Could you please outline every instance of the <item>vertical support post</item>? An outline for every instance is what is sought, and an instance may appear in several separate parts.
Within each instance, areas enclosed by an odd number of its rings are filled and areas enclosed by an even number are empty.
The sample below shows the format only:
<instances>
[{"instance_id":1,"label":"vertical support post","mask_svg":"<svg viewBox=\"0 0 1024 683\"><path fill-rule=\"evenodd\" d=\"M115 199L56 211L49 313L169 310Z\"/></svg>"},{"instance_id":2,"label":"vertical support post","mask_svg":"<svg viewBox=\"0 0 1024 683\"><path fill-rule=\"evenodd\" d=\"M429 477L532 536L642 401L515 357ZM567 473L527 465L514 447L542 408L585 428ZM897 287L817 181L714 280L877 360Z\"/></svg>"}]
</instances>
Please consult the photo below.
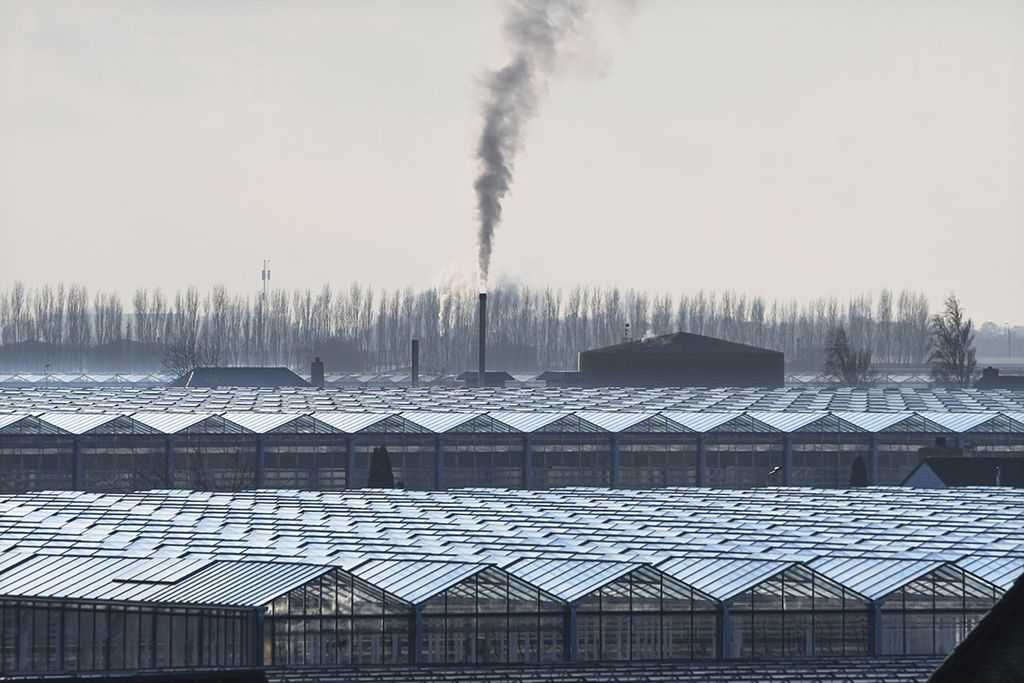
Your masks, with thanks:
<instances>
[{"instance_id":1,"label":"vertical support post","mask_svg":"<svg viewBox=\"0 0 1024 683\"><path fill-rule=\"evenodd\" d=\"M523 451L523 485L525 490L532 490L534 487L533 468L532 445L532 437L529 433L524 436Z\"/></svg>"},{"instance_id":2,"label":"vertical support post","mask_svg":"<svg viewBox=\"0 0 1024 683\"><path fill-rule=\"evenodd\" d=\"M873 638L872 638L870 654L874 656L881 656L883 648L882 627L882 611L881 613L882 600L872 602L871 626Z\"/></svg>"},{"instance_id":3,"label":"vertical support post","mask_svg":"<svg viewBox=\"0 0 1024 683\"><path fill-rule=\"evenodd\" d=\"M65 657L65 636L66 630L65 626L67 606L61 602L56 608L58 612L57 650L57 656L58 668L63 670L67 660Z\"/></svg>"},{"instance_id":4,"label":"vertical support post","mask_svg":"<svg viewBox=\"0 0 1024 683\"><path fill-rule=\"evenodd\" d=\"M253 650L250 660L252 661L243 663L243 665L259 668L272 665L272 662L266 662L265 659L263 637L265 613L265 607L255 609L255 617L251 622L253 626L252 640Z\"/></svg>"},{"instance_id":5,"label":"vertical support post","mask_svg":"<svg viewBox=\"0 0 1024 683\"><path fill-rule=\"evenodd\" d=\"M706 485L706 443L704 434L697 435L697 456L696 487L702 487Z\"/></svg>"},{"instance_id":6,"label":"vertical support post","mask_svg":"<svg viewBox=\"0 0 1024 683\"><path fill-rule=\"evenodd\" d=\"M963 451L965 447L965 437L964 433L960 432L956 434L956 438L957 448ZM963 453L960 454L963 455Z\"/></svg>"},{"instance_id":7,"label":"vertical support post","mask_svg":"<svg viewBox=\"0 0 1024 683\"><path fill-rule=\"evenodd\" d=\"M257 439L256 464L256 481L255 483L257 488L263 488L265 484L266 454L265 447L265 439L263 435L259 435Z\"/></svg>"},{"instance_id":8,"label":"vertical support post","mask_svg":"<svg viewBox=\"0 0 1024 683\"><path fill-rule=\"evenodd\" d=\"M577 616L577 608L575 604L570 604L568 607L566 629L565 642L568 646L566 652L568 661L579 661L578 633Z\"/></svg>"},{"instance_id":9,"label":"vertical support post","mask_svg":"<svg viewBox=\"0 0 1024 683\"><path fill-rule=\"evenodd\" d=\"M72 445L72 488L79 491L84 490L84 484L83 459L80 439L74 438Z\"/></svg>"},{"instance_id":10,"label":"vertical support post","mask_svg":"<svg viewBox=\"0 0 1024 683\"><path fill-rule=\"evenodd\" d=\"M165 443L165 486L170 489L175 487L175 446L173 437L167 436Z\"/></svg>"},{"instance_id":11,"label":"vertical support post","mask_svg":"<svg viewBox=\"0 0 1024 683\"><path fill-rule=\"evenodd\" d=\"M724 602L721 603L718 654L718 659L729 659L733 657L731 642L730 608L728 603Z\"/></svg>"},{"instance_id":12,"label":"vertical support post","mask_svg":"<svg viewBox=\"0 0 1024 683\"><path fill-rule=\"evenodd\" d=\"M618 434L613 434L611 438L611 460L610 487L614 489L620 487L621 478L620 477L620 447Z\"/></svg>"},{"instance_id":13,"label":"vertical support post","mask_svg":"<svg viewBox=\"0 0 1024 683\"><path fill-rule=\"evenodd\" d=\"M435 442L435 484L434 488L437 490L442 490L445 488L444 465L444 446L442 436L438 435Z\"/></svg>"},{"instance_id":14,"label":"vertical support post","mask_svg":"<svg viewBox=\"0 0 1024 683\"><path fill-rule=\"evenodd\" d=\"M345 474L346 488L356 488L355 482L356 478L355 469L355 458L356 452L355 441L356 439L355 435L349 435L347 440L346 447Z\"/></svg>"},{"instance_id":15,"label":"vertical support post","mask_svg":"<svg viewBox=\"0 0 1024 683\"><path fill-rule=\"evenodd\" d=\"M787 433L784 438L784 452L783 475L783 483L786 487L792 484L793 452L792 435Z\"/></svg>"},{"instance_id":16,"label":"vertical support post","mask_svg":"<svg viewBox=\"0 0 1024 683\"><path fill-rule=\"evenodd\" d=\"M869 483L874 486L879 485L879 442L877 433L872 433L871 437L870 452L870 460Z\"/></svg>"},{"instance_id":17,"label":"vertical support post","mask_svg":"<svg viewBox=\"0 0 1024 683\"><path fill-rule=\"evenodd\" d=\"M413 606L412 629L413 636L411 646L412 650L410 659L412 664L418 664L422 663L425 646L425 631L422 605Z\"/></svg>"}]
</instances>

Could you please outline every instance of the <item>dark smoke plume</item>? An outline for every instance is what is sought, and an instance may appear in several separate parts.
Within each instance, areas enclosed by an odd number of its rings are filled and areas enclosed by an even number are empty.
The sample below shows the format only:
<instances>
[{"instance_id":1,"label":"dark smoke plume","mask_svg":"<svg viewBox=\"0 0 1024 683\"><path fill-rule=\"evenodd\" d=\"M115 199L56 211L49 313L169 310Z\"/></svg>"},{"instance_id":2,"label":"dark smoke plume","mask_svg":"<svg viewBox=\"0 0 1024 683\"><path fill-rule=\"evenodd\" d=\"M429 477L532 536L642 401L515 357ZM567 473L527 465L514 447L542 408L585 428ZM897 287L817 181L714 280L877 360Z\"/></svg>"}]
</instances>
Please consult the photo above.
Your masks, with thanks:
<instances>
[{"instance_id":1,"label":"dark smoke plume","mask_svg":"<svg viewBox=\"0 0 1024 683\"><path fill-rule=\"evenodd\" d=\"M556 66L562 41L577 33L586 15L587 5L581 0L519 0L511 8L504 26L505 37L513 51L509 61L502 69L487 74L485 99L483 105L483 128L477 148L480 172L474 184L477 197L479 223L478 234L480 291L486 291L495 228L501 219L501 202L511 187L514 158L521 145L526 121L535 114L549 78Z\"/></svg>"}]
</instances>

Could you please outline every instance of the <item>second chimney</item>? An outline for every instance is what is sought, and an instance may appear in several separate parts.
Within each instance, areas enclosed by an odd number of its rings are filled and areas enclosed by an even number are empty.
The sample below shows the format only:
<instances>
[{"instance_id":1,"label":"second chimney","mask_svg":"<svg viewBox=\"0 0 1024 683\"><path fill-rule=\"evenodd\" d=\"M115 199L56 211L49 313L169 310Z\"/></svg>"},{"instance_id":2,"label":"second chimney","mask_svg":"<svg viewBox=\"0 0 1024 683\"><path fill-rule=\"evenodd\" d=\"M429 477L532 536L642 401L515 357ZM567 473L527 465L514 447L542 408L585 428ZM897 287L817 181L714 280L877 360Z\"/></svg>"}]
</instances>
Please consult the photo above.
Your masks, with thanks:
<instances>
[{"instance_id":1,"label":"second chimney","mask_svg":"<svg viewBox=\"0 0 1024 683\"><path fill-rule=\"evenodd\" d=\"M487 324L486 305L487 297L486 293L482 292L479 295L479 358L478 381L478 387L485 387L486 357L486 332Z\"/></svg>"},{"instance_id":2,"label":"second chimney","mask_svg":"<svg viewBox=\"0 0 1024 683\"><path fill-rule=\"evenodd\" d=\"M324 364L317 356L311 364L311 385L320 389L323 389L325 384L324 375Z\"/></svg>"},{"instance_id":3,"label":"second chimney","mask_svg":"<svg viewBox=\"0 0 1024 683\"><path fill-rule=\"evenodd\" d=\"M418 387L419 383L419 339L411 339L411 383L412 387Z\"/></svg>"}]
</instances>

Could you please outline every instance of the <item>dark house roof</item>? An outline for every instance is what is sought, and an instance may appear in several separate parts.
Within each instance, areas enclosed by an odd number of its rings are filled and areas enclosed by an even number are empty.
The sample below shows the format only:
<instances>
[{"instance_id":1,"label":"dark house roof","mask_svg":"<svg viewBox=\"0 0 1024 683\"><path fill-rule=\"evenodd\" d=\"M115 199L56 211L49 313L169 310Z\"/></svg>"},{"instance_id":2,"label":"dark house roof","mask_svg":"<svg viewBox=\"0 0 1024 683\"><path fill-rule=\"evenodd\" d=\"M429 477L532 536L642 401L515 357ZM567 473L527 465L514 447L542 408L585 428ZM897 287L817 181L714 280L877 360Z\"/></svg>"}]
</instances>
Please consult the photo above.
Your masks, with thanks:
<instances>
[{"instance_id":1,"label":"dark house roof","mask_svg":"<svg viewBox=\"0 0 1024 683\"><path fill-rule=\"evenodd\" d=\"M287 368L281 367L205 367L196 369L172 381L170 386L187 387L310 387L309 383Z\"/></svg>"},{"instance_id":2,"label":"dark house roof","mask_svg":"<svg viewBox=\"0 0 1024 683\"><path fill-rule=\"evenodd\" d=\"M583 353L592 354L636 353L649 354L782 354L779 352L692 333L679 332L651 337L586 351Z\"/></svg>"},{"instance_id":3,"label":"dark house roof","mask_svg":"<svg viewBox=\"0 0 1024 683\"><path fill-rule=\"evenodd\" d=\"M1016 457L985 457L964 456L960 457L929 457L912 471L903 482L903 486L920 486L933 487L995 486L997 475L996 468L999 467L999 482L1001 486L1016 487L1024 487L1024 458Z\"/></svg>"},{"instance_id":4,"label":"dark house roof","mask_svg":"<svg viewBox=\"0 0 1024 683\"><path fill-rule=\"evenodd\" d=\"M929 683L990 683L1021 680L1021 674L1024 670L1024 579L1018 578L1014 584L983 618L953 650L929 679Z\"/></svg>"}]
</instances>

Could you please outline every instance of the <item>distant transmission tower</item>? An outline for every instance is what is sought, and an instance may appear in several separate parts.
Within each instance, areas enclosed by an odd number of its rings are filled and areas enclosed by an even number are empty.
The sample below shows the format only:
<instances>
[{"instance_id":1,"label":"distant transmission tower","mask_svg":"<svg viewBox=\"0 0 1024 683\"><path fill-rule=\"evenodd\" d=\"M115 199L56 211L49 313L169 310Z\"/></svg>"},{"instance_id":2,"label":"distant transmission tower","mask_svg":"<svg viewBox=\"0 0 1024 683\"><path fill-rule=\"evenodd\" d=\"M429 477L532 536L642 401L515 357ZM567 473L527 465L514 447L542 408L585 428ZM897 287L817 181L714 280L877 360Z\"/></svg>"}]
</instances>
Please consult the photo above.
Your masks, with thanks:
<instances>
[{"instance_id":1,"label":"distant transmission tower","mask_svg":"<svg viewBox=\"0 0 1024 683\"><path fill-rule=\"evenodd\" d=\"M270 260L266 259L263 262L263 268L261 272L262 288L262 300L265 305L267 301L271 275L269 267Z\"/></svg>"},{"instance_id":2,"label":"distant transmission tower","mask_svg":"<svg viewBox=\"0 0 1024 683\"><path fill-rule=\"evenodd\" d=\"M259 316L259 335L258 333L260 362L264 364L268 363L268 355L267 324L266 324L269 300L269 292L271 276L270 263L269 259L264 259L261 274L262 290L260 295Z\"/></svg>"}]
</instances>

